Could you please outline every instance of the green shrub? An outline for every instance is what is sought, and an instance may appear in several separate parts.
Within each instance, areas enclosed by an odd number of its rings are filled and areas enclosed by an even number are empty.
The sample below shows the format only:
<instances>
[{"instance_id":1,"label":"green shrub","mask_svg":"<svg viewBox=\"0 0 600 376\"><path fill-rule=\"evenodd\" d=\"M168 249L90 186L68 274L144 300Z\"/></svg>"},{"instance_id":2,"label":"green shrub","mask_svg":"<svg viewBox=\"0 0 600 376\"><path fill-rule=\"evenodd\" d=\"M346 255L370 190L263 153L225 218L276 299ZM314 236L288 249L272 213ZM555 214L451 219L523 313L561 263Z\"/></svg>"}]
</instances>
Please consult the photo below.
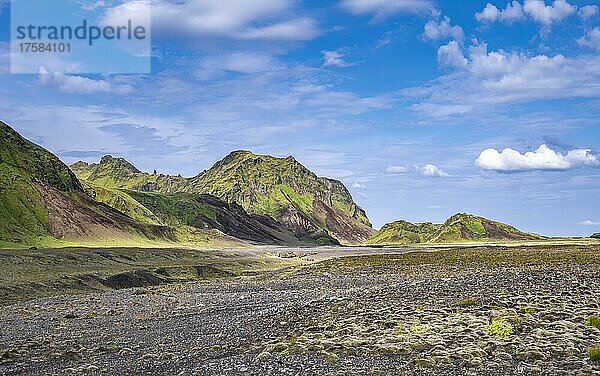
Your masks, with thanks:
<instances>
[{"instance_id":1,"label":"green shrub","mask_svg":"<svg viewBox=\"0 0 600 376\"><path fill-rule=\"evenodd\" d=\"M522 306L519 310L520 313L525 314L532 314L536 312L535 308L532 307Z\"/></svg>"},{"instance_id":2,"label":"green shrub","mask_svg":"<svg viewBox=\"0 0 600 376\"><path fill-rule=\"evenodd\" d=\"M600 329L600 316L592 316L588 318L588 324L591 326L593 326Z\"/></svg>"},{"instance_id":3,"label":"green shrub","mask_svg":"<svg viewBox=\"0 0 600 376\"><path fill-rule=\"evenodd\" d=\"M510 323L502 319L493 319L491 325L486 328L486 333L489 335L494 335L502 337L508 336L514 333L514 329Z\"/></svg>"},{"instance_id":4,"label":"green shrub","mask_svg":"<svg viewBox=\"0 0 600 376\"><path fill-rule=\"evenodd\" d=\"M412 333L426 333L430 331L431 331L431 326L427 325L412 325L410 329Z\"/></svg>"},{"instance_id":5,"label":"green shrub","mask_svg":"<svg viewBox=\"0 0 600 376\"><path fill-rule=\"evenodd\" d=\"M456 303L456 306L463 308L465 308L473 306L477 304L477 302L476 300L471 298L467 298L459 301Z\"/></svg>"},{"instance_id":6,"label":"green shrub","mask_svg":"<svg viewBox=\"0 0 600 376\"><path fill-rule=\"evenodd\" d=\"M587 353L591 361L596 361L600 360L600 345L595 345L588 348Z\"/></svg>"}]
</instances>

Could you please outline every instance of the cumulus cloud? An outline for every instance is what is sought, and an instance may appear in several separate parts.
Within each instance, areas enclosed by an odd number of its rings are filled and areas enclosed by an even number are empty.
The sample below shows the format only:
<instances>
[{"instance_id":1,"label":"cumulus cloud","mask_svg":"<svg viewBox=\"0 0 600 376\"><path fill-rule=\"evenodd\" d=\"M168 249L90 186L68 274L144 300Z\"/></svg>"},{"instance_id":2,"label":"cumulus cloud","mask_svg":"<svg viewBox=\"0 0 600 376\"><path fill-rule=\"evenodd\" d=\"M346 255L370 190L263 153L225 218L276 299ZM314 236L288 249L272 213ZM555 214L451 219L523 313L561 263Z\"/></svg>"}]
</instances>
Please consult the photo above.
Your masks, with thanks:
<instances>
[{"instance_id":1,"label":"cumulus cloud","mask_svg":"<svg viewBox=\"0 0 600 376\"><path fill-rule=\"evenodd\" d=\"M492 148L484 150L474 163L482 169L503 172L517 172L537 170L566 170L586 166L600 166L600 158L589 149L574 149L565 154L556 151L543 144L538 149L521 154L520 152L510 148L506 148L500 152Z\"/></svg>"},{"instance_id":2,"label":"cumulus cloud","mask_svg":"<svg viewBox=\"0 0 600 376\"><path fill-rule=\"evenodd\" d=\"M493 22L498 21L508 23L512 23L516 21L524 19L525 15L523 11L523 7L519 1L513 1L512 3L508 3L505 9L500 10L494 5L489 2L481 12L476 13L475 18L480 22Z\"/></svg>"},{"instance_id":3,"label":"cumulus cloud","mask_svg":"<svg viewBox=\"0 0 600 376\"><path fill-rule=\"evenodd\" d=\"M558 22L571 15L577 11L577 7L569 3L565 0L555 0L552 5L546 5L543 0L525 0L523 7L524 12L529 15L532 19L541 24L548 26L556 22Z\"/></svg>"},{"instance_id":4,"label":"cumulus cloud","mask_svg":"<svg viewBox=\"0 0 600 376\"><path fill-rule=\"evenodd\" d=\"M467 57L468 63L464 66L464 61L458 55L456 46L450 45L442 50L438 58L446 64L452 62L451 56L458 58L456 66L460 68L425 85L419 87L403 90L402 94L406 97L415 97L420 102L413 104L413 109L423 113L432 115L441 114L445 117L470 112L474 109L509 103L520 103L536 100L582 97L593 98L598 97L598 87L600 83L600 55L591 56L587 55L569 57L559 54L554 56L540 55L532 56L524 53L508 52L503 50L489 51L484 43L469 46Z\"/></svg>"},{"instance_id":5,"label":"cumulus cloud","mask_svg":"<svg viewBox=\"0 0 600 376\"><path fill-rule=\"evenodd\" d=\"M589 31L581 38L577 39L577 43L582 46L588 47L595 50L600 51L600 27L596 27Z\"/></svg>"},{"instance_id":6,"label":"cumulus cloud","mask_svg":"<svg viewBox=\"0 0 600 376\"><path fill-rule=\"evenodd\" d=\"M322 51L324 61L323 66L333 66L346 67L355 65L344 60L344 55L338 51Z\"/></svg>"},{"instance_id":7,"label":"cumulus cloud","mask_svg":"<svg viewBox=\"0 0 600 376\"><path fill-rule=\"evenodd\" d=\"M600 9L597 5L588 5L581 7L579 10L579 15L585 20L586 20L594 16L599 13Z\"/></svg>"},{"instance_id":8,"label":"cumulus cloud","mask_svg":"<svg viewBox=\"0 0 600 376\"><path fill-rule=\"evenodd\" d=\"M130 93L134 90L132 86L120 84L121 85L114 85L107 81L103 80L94 80L89 78L73 75L66 75L60 72L50 73L44 67L40 67L39 71L38 82L44 85L55 85L60 91L68 93L79 94L111 93L124 94Z\"/></svg>"},{"instance_id":9,"label":"cumulus cloud","mask_svg":"<svg viewBox=\"0 0 600 376\"><path fill-rule=\"evenodd\" d=\"M598 5L588 5L580 7L569 3L567 0L554 0L551 5L546 5L544 0L526 0L522 3L516 0L512 0L502 11L495 4L487 3L482 11L475 14L475 18L480 22L497 22L512 23L516 21L523 20L527 17L547 28L556 23L576 13L584 19L588 19L598 13Z\"/></svg>"},{"instance_id":10,"label":"cumulus cloud","mask_svg":"<svg viewBox=\"0 0 600 376\"><path fill-rule=\"evenodd\" d=\"M444 16L441 20L431 20L427 22L424 28L424 37L430 40L435 40L451 38L456 40L463 41L465 37L462 27L457 25L453 26L451 24L451 20L448 16Z\"/></svg>"},{"instance_id":11,"label":"cumulus cloud","mask_svg":"<svg viewBox=\"0 0 600 376\"><path fill-rule=\"evenodd\" d=\"M588 220L586 220L581 222L578 224L585 226L599 226L600 224L600 222L596 221Z\"/></svg>"},{"instance_id":12,"label":"cumulus cloud","mask_svg":"<svg viewBox=\"0 0 600 376\"><path fill-rule=\"evenodd\" d=\"M385 170L386 173L391 174L402 174L408 172L406 168L402 166L388 166Z\"/></svg>"},{"instance_id":13,"label":"cumulus cloud","mask_svg":"<svg viewBox=\"0 0 600 376\"><path fill-rule=\"evenodd\" d=\"M432 0L343 0L342 5L344 8L354 14L368 14L373 15L376 19L384 18L397 13L421 13L435 10Z\"/></svg>"},{"instance_id":14,"label":"cumulus cloud","mask_svg":"<svg viewBox=\"0 0 600 376\"><path fill-rule=\"evenodd\" d=\"M165 0L129 0L120 5L108 9L104 15L103 24L126 24L128 20L146 19L151 13L153 35L173 35L193 39L199 37L221 37L235 39L260 40L311 40L319 34L316 20L311 18L291 16L295 2L291 0L259 0L248 2L233 0L219 0L185 1L174 2Z\"/></svg>"},{"instance_id":15,"label":"cumulus cloud","mask_svg":"<svg viewBox=\"0 0 600 376\"><path fill-rule=\"evenodd\" d=\"M458 42L453 40L447 44L440 47L437 52L438 62L443 66L462 68L466 67L468 64L468 60L464 56L461 50L461 48Z\"/></svg>"},{"instance_id":16,"label":"cumulus cloud","mask_svg":"<svg viewBox=\"0 0 600 376\"><path fill-rule=\"evenodd\" d=\"M432 164L427 164L422 167L418 166L416 166L416 171L423 176L430 177L448 177L451 175L436 166Z\"/></svg>"}]
</instances>

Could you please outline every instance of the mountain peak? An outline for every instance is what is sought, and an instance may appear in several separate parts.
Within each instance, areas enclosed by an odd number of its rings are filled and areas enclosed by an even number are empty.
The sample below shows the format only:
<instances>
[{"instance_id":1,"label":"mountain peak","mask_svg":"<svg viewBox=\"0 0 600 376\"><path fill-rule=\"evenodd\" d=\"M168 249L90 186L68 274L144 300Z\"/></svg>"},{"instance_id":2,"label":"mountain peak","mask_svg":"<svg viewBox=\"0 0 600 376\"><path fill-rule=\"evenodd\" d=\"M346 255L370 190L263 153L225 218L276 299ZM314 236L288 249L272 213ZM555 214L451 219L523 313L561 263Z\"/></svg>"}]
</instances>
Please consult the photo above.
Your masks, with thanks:
<instances>
[{"instance_id":1,"label":"mountain peak","mask_svg":"<svg viewBox=\"0 0 600 376\"><path fill-rule=\"evenodd\" d=\"M115 168L122 169L132 173L140 173L142 172L132 164L125 159L121 157L116 158L111 155L106 155L101 158L100 163L101 166L105 166L109 165Z\"/></svg>"},{"instance_id":2,"label":"mountain peak","mask_svg":"<svg viewBox=\"0 0 600 376\"><path fill-rule=\"evenodd\" d=\"M11 170L18 170L22 177L25 177L31 181L36 180L44 183L64 192L82 190L81 184L75 176L63 162L51 153L42 147L24 138L16 131L6 123L0 121L0 163L9 166Z\"/></svg>"}]
</instances>

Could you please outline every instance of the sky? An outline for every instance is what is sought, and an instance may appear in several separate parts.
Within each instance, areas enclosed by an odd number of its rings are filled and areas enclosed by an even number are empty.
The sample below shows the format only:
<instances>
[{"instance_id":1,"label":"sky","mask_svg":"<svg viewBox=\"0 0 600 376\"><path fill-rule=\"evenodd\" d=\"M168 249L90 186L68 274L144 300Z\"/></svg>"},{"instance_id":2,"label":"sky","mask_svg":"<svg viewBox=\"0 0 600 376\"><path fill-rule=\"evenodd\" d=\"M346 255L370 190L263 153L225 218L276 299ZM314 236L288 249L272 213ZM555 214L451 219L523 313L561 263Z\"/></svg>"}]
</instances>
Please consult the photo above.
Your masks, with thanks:
<instances>
[{"instance_id":1,"label":"sky","mask_svg":"<svg viewBox=\"0 0 600 376\"><path fill-rule=\"evenodd\" d=\"M468 212L516 225L520 229L551 236L586 236L600 231L600 2L592 0L451 1L447 0L342 0L329 1L259 0L244 2L233 0L194 0L76 1L82 12L93 12L106 22L151 16L151 74L79 74L49 60L36 74L10 74L10 3L0 0L0 118L31 140L47 148L68 164L80 160L96 162L105 154L124 157L142 170L194 176L233 150L246 149L256 153L294 157L316 174L342 180L376 227L398 219L441 222L456 212Z\"/></svg>"}]
</instances>

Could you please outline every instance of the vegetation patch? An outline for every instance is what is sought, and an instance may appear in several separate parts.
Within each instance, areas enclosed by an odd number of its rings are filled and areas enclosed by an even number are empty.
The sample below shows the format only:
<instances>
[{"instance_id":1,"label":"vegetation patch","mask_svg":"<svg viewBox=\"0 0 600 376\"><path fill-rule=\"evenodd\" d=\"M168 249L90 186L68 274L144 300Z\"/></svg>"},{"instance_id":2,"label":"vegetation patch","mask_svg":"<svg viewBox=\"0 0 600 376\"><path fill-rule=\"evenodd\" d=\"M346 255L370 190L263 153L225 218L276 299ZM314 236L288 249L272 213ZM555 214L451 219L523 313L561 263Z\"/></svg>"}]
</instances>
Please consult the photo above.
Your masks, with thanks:
<instances>
[{"instance_id":1,"label":"vegetation patch","mask_svg":"<svg viewBox=\"0 0 600 376\"><path fill-rule=\"evenodd\" d=\"M413 325L410 329L411 333L416 333L414 334L423 333L427 333L431 331L432 329L433 328L429 325L426 325L418 324L417 325Z\"/></svg>"},{"instance_id":2,"label":"vegetation patch","mask_svg":"<svg viewBox=\"0 0 600 376\"><path fill-rule=\"evenodd\" d=\"M493 335L501 337L505 337L510 335L514 333L514 328L510 323L503 319L493 319L491 325L486 328L486 333L489 335Z\"/></svg>"},{"instance_id":3,"label":"vegetation patch","mask_svg":"<svg viewBox=\"0 0 600 376\"><path fill-rule=\"evenodd\" d=\"M592 316L587 319L588 325L589 325L600 329L600 316Z\"/></svg>"},{"instance_id":4,"label":"vegetation patch","mask_svg":"<svg viewBox=\"0 0 600 376\"><path fill-rule=\"evenodd\" d=\"M473 306L474 306L477 304L477 300L476 300L472 298L468 298L458 301L456 304L456 306L463 308L467 308Z\"/></svg>"},{"instance_id":5,"label":"vegetation patch","mask_svg":"<svg viewBox=\"0 0 600 376\"><path fill-rule=\"evenodd\" d=\"M592 361L596 361L600 360L600 346L599 344L589 347L587 351L588 355L588 356Z\"/></svg>"}]
</instances>

